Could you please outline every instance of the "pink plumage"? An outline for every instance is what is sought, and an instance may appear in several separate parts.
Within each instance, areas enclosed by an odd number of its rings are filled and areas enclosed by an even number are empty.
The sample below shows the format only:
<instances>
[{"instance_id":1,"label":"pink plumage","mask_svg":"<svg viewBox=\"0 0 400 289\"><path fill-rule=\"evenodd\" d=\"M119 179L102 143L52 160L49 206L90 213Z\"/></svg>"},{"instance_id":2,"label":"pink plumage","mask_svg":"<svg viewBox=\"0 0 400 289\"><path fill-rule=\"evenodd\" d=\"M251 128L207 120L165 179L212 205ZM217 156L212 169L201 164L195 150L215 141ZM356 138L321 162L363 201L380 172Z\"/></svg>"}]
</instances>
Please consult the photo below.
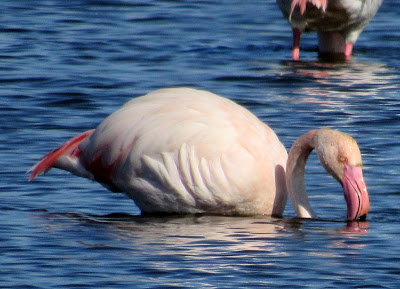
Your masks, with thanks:
<instances>
[{"instance_id":1,"label":"pink plumage","mask_svg":"<svg viewBox=\"0 0 400 289\"><path fill-rule=\"evenodd\" d=\"M342 183L348 207L347 219L351 220L362 218L368 213L369 201L361 169L361 156L356 142L344 133L327 129L314 130L300 137L290 150L289 159L285 148L271 128L246 109L230 100L205 91L183 88L157 90L130 101L108 117L94 130L90 130L73 138L41 159L31 170L30 180L54 167L69 171L76 175L97 181L112 190L126 193L143 212L184 213L209 213L227 215L256 215L261 214L282 216L289 193L297 215L304 218L314 217L304 186L304 165L309 153L315 148L327 171Z\"/></svg>"}]
</instances>

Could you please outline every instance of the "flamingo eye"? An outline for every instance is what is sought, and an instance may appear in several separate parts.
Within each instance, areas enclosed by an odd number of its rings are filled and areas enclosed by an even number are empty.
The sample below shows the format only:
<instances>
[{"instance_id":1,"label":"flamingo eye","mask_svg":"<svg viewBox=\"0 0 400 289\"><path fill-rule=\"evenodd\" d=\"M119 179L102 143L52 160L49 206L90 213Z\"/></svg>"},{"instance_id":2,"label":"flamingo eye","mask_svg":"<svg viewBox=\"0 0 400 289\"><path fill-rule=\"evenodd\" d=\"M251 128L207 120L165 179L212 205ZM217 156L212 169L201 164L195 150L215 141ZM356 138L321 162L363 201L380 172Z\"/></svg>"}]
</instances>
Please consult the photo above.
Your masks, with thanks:
<instances>
[{"instance_id":1,"label":"flamingo eye","mask_svg":"<svg viewBox=\"0 0 400 289\"><path fill-rule=\"evenodd\" d=\"M339 159L339 161L343 163L347 163L347 158L342 156L340 156Z\"/></svg>"}]
</instances>

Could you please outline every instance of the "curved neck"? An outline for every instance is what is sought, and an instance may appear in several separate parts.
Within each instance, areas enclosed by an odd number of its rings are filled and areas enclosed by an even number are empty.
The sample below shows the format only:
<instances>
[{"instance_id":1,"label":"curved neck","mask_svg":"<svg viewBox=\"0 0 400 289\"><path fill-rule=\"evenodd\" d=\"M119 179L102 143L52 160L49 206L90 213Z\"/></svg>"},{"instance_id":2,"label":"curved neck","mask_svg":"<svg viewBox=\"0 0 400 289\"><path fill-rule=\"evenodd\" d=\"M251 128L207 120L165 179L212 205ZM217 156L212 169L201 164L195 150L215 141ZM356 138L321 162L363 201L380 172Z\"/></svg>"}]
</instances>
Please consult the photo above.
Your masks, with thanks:
<instances>
[{"instance_id":1,"label":"curved neck","mask_svg":"<svg viewBox=\"0 0 400 289\"><path fill-rule=\"evenodd\" d=\"M301 218L314 218L315 215L310 205L305 187L304 174L306 162L311 151L315 148L314 141L314 137L316 133L316 130L312 130L297 139L291 148L288 156L286 172L286 180L291 201L297 216Z\"/></svg>"}]
</instances>

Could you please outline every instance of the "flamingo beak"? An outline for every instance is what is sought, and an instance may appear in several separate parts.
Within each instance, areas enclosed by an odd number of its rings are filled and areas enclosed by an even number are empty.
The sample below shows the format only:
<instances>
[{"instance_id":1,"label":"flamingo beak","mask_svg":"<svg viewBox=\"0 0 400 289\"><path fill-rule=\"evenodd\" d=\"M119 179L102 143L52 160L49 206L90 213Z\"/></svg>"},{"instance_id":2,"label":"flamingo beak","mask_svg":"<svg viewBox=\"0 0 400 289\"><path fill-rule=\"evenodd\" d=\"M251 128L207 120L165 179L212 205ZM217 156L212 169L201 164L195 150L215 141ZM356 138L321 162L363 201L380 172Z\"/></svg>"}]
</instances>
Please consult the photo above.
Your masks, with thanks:
<instances>
[{"instance_id":1,"label":"flamingo beak","mask_svg":"<svg viewBox=\"0 0 400 289\"><path fill-rule=\"evenodd\" d=\"M344 194L345 199L347 203L347 220L352 221L361 219L365 219L368 213L370 207L369 198L368 192L363 178L362 168L358 166L352 166L348 164L345 164L344 175L343 173L342 183Z\"/></svg>"}]
</instances>

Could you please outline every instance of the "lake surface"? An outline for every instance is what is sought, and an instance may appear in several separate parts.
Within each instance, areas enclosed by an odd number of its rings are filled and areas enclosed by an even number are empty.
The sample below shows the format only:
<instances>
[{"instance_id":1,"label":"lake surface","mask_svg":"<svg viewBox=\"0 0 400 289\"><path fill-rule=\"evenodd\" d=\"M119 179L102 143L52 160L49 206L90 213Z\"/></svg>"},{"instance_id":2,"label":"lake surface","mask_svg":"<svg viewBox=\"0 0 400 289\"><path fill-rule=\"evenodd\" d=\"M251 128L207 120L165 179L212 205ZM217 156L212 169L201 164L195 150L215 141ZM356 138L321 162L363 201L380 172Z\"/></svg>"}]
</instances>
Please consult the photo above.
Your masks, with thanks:
<instances>
[{"instance_id":1,"label":"lake surface","mask_svg":"<svg viewBox=\"0 0 400 289\"><path fill-rule=\"evenodd\" d=\"M385 0L379 12L355 45L354 56L350 62L328 63L318 59L315 34L305 35L302 41L301 62L291 62L291 30L273 1L258 0L250 1L111 1L55 0L51 1L0 1L0 34L0 288L398 288L400 281L400 224L399 220L400 194L400 52L400 7L395 0ZM273 128L288 150L296 138L310 129L327 126L346 131L358 141L363 155L364 175L370 195L371 209L366 222L345 223L346 206L340 185L325 173L313 153L306 170L306 185L318 220L298 220L289 201L282 219L260 216L247 218L211 216L142 216L132 201L122 194L111 193L98 184L54 169L29 184L25 172L42 156L76 134L94 127L104 118L130 99L158 88L185 86L205 89L230 98L245 106Z\"/></svg>"}]
</instances>

